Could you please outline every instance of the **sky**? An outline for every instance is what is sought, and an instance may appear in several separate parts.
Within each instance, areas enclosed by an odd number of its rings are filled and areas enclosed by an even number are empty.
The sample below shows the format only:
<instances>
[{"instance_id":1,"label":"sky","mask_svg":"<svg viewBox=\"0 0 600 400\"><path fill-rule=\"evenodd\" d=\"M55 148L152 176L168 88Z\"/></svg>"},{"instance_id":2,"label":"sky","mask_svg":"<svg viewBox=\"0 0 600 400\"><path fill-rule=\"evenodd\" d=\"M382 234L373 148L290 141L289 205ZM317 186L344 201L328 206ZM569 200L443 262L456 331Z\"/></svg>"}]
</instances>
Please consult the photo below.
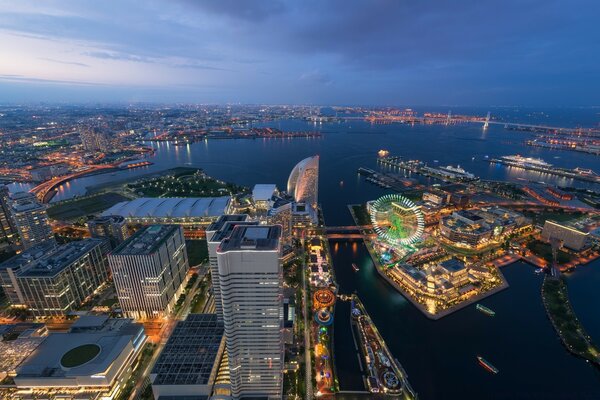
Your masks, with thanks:
<instances>
[{"instance_id":1,"label":"sky","mask_svg":"<svg viewBox=\"0 0 600 400\"><path fill-rule=\"evenodd\" d=\"M156 0L58 1L0 0L0 102L153 102L354 105L600 106L600 1L594 0L438 0L289 0Z\"/></svg>"}]
</instances>

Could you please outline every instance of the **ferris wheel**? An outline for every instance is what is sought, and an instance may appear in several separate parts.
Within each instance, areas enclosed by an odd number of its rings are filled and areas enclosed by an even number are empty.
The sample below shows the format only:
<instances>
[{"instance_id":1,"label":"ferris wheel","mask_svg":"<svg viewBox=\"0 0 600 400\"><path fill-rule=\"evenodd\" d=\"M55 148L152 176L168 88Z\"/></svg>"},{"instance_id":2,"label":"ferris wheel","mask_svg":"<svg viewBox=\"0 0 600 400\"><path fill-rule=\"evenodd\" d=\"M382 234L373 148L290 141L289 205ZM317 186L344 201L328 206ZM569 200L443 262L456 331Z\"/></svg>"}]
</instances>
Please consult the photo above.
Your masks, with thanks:
<instances>
[{"instance_id":1,"label":"ferris wheel","mask_svg":"<svg viewBox=\"0 0 600 400\"><path fill-rule=\"evenodd\" d=\"M370 218L375 231L384 240L393 245L408 245L416 243L422 238L424 231L424 217L420 207L410 200L403 196L395 194L388 194L374 201L370 206Z\"/></svg>"}]
</instances>

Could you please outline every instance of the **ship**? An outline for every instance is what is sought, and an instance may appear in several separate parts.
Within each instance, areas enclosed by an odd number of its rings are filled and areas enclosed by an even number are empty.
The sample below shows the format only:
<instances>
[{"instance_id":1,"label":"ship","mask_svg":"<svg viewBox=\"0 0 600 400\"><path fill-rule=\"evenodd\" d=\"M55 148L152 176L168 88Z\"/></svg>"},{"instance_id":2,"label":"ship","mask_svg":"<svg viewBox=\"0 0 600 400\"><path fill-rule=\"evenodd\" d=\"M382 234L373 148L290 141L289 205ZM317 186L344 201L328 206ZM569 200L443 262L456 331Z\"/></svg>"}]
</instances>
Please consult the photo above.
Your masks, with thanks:
<instances>
[{"instance_id":1,"label":"ship","mask_svg":"<svg viewBox=\"0 0 600 400\"><path fill-rule=\"evenodd\" d=\"M489 362L482 357L481 356L477 356L477 359L480 365L485 369L490 372L494 374L496 374L500 371L495 367Z\"/></svg>"},{"instance_id":2,"label":"ship","mask_svg":"<svg viewBox=\"0 0 600 400\"><path fill-rule=\"evenodd\" d=\"M495 312L492 310L480 304L477 304L476 307L477 310L489 316L495 316Z\"/></svg>"},{"instance_id":3,"label":"ship","mask_svg":"<svg viewBox=\"0 0 600 400\"><path fill-rule=\"evenodd\" d=\"M352 267L355 272L358 272L359 271L359 267L354 263L352 263Z\"/></svg>"}]
</instances>

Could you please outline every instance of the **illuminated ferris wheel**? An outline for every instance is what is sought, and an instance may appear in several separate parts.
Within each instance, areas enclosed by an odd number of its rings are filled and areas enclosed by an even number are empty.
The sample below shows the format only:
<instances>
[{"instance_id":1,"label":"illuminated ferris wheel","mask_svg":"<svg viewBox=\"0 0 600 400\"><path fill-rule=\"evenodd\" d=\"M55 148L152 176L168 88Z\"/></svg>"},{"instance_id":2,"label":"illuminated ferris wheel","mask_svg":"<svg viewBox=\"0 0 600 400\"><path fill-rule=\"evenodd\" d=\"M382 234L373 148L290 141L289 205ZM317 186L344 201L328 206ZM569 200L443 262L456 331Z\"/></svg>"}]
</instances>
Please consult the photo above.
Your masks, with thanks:
<instances>
[{"instance_id":1,"label":"illuminated ferris wheel","mask_svg":"<svg viewBox=\"0 0 600 400\"><path fill-rule=\"evenodd\" d=\"M370 205L370 218L375 231L382 239L393 245L407 245L414 244L422 238L424 231L424 217L420 207L410 200L402 196L395 194L388 194L378 199Z\"/></svg>"}]
</instances>

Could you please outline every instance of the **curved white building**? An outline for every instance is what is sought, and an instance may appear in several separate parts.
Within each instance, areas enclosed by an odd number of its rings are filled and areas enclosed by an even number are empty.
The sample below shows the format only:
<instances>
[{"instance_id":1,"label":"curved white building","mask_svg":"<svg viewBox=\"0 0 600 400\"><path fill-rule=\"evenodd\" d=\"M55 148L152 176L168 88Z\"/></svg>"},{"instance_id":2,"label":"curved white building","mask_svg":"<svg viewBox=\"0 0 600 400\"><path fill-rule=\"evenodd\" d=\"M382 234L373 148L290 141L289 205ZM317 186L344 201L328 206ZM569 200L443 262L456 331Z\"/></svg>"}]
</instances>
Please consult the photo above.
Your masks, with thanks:
<instances>
[{"instance_id":1,"label":"curved white building","mask_svg":"<svg viewBox=\"0 0 600 400\"><path fill-rule=\"evenodd\" d=\"M296 202L302 202L315 207L318 201L318 187L319 165L319 156L315 155L299 162L293 169L288 179L287 187L287 191L289 195L293 196Z\"/></svg>"}]
</instances>

